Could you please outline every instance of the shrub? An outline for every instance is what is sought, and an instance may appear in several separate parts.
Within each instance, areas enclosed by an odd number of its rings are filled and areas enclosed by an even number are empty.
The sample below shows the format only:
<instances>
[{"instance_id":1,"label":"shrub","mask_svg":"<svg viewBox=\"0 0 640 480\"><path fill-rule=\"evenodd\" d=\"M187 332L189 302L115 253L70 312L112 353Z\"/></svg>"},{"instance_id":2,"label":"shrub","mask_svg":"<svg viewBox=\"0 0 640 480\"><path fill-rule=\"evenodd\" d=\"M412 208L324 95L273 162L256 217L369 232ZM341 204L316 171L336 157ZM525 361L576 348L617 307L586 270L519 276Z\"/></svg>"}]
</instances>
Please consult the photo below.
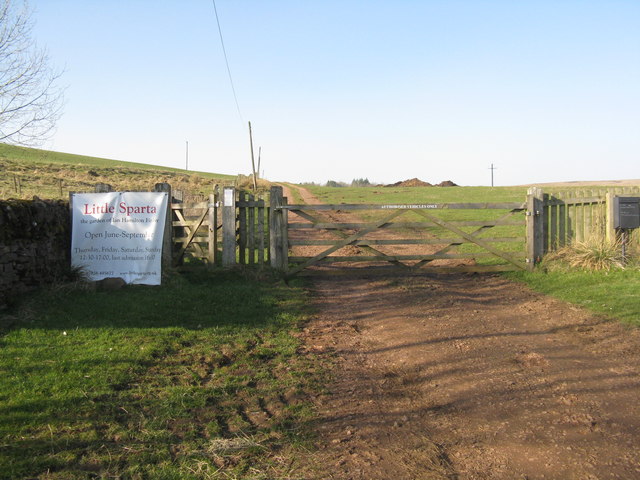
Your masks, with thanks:
<instances>
[{"instance_id":1,"label":"shrub","mask_svg":"<svg viewBox=\"0 0 640 480\"><path fill-rule=\"evenodd\" d=\"M329 180L326 184L326 187L342 187L347 186L342 182L338 182L333 180Z\"/></svg>"}]
</instances>

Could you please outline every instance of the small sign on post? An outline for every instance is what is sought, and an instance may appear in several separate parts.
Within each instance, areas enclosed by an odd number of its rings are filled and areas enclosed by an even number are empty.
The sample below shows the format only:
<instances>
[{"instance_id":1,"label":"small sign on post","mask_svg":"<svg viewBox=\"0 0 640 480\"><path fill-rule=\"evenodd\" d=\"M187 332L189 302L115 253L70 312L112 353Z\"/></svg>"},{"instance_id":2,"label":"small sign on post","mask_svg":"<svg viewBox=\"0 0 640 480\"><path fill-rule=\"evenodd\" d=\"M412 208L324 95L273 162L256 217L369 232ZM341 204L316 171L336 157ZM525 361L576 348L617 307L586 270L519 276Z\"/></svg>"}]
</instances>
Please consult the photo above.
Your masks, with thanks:
<instances>
[{"instance_id":1,"label":"small sign on post","mask_svg":"<svg viewBox=\"0 0 640 480\"><path fill-rule=\"evenodd\" d=\"M223 267L231 267L236 265L236 192L234 187L225 187L223 191L223 210L222 214L223 228L223 240L222 263Z\"/></svg>"},{"instance_id":2,"label":"small sign on post","mask_svg":"<svg viewBox=\"0 0 640 480\"><path fill-rule=\"evenodd\" d=\"M614 197L614 228L619 229L631 229L640 228L640 197Z\"/></svg>"},{"instance_id":3,"label":"small sign on post","mask_svg":"<svg viewBox=\"0 0 640 480\"><path fill-rule=\"evenodd\" d=\"M640 197L614 197L613 208L613 225L619 238L621 244L623 261L626 262L627 246L629 235L629 230L640 228Z\"/></svg>"}]
</instances>

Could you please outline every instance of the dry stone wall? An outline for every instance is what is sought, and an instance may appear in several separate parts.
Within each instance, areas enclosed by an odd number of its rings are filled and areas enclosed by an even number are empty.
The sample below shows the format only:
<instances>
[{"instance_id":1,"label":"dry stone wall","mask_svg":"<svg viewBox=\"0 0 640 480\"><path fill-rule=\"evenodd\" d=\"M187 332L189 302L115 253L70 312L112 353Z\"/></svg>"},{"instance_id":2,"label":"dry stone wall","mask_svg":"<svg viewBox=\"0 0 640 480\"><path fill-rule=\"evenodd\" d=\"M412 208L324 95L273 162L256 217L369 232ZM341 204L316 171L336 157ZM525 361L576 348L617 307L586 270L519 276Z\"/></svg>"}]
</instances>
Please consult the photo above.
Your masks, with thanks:
<instances>
[{"instance_id":1,"label":"dry stone wall","mask_svg":"<svg viewBox=\"0 0 640 480\"><path fill-rule=\"evenodd\" d=\"M17 296L35 287L61 280L68 276L70 269L70 214L68 202L58 201L45 201L35 198L31 201L21 200L0 200L0 308L6 307Z\"/></svg>"}]
</instances>

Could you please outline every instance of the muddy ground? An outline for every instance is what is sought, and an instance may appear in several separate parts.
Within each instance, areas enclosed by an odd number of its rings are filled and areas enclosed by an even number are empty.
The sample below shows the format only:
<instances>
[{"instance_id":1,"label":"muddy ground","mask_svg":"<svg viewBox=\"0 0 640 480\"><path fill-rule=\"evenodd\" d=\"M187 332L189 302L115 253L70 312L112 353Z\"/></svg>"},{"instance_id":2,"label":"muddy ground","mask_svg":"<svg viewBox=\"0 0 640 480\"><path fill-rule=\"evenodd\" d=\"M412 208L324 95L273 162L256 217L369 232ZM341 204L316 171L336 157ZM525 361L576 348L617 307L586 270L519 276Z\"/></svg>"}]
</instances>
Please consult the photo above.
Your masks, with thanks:
<instances>
[{"instance_id":1,"label":"muddy ground","mask_svg":"<svg viewBox=\"0 0 640 480\"><path fill-rule=\"evenodd\" d=\"M319 275L310 278L310 290L317 313L302 333L306 349L322 356L334 366L328 392L314 400L319 414L317 451L295 461L292 478L345 480L350 479L576 479L640 479L640 331L607 321L571 305L544 296L498 275L429 275L374 277L362 275L340 278Z\"/></svg>"}]
</instances>

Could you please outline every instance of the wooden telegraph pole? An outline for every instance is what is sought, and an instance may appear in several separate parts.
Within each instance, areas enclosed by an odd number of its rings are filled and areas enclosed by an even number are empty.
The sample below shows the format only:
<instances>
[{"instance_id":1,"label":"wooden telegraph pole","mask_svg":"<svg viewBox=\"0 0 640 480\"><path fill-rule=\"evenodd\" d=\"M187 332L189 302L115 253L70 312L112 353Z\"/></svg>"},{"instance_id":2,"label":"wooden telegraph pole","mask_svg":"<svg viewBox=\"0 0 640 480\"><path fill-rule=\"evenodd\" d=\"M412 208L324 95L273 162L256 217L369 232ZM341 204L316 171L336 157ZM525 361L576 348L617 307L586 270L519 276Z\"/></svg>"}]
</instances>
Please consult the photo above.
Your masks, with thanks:
<instances>
[{"instance_id":1,"label":"wooden telegraph pole","mask_svg":"<svg viewBox=\"0 0 640 480\"><path fill-rule=\"evenodd\" d=\"M257 184L256 171L254 155L254 150L253 146L252 133L251 123L250 121L248 122L249 128L250 143L251 153L252 168L253 178L253 185L254 191L257 191Z\"/></svg>"},{"instance_id":2,"label":"wooden telegraph pole","mask_svg":"<svg viewBox=\"0 0 640 480\"><path fill-rule=\"evenodd\" d=\"M494 170L495 170L498 168L493 166L495 165L492 163L490 168L489 168L491 171L491 187L495 186L494 185Z\"/></svg>"}]
</instances>

